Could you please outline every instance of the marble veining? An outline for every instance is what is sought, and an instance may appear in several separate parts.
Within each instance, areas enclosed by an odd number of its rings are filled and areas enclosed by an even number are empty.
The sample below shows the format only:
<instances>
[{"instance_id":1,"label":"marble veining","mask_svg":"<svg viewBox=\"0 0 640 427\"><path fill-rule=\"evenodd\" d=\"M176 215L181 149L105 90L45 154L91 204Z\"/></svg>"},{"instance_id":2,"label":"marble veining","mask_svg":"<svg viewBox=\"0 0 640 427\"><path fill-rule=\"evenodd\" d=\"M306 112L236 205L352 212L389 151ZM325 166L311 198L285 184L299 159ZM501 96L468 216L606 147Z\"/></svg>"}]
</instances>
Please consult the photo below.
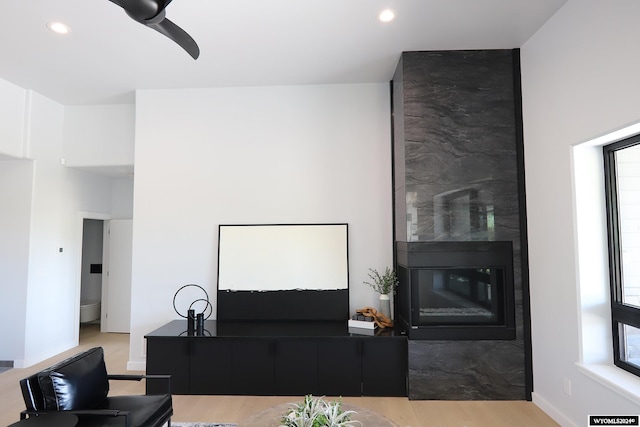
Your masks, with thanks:
<instances>
[{"instance_id":1,"label":"marble veining","mask_svg":"<svg viewBox=\"0 0 640 427\"><path fill-rule=\"evenodd\" d=\"M521 261L520 223L519 172L517 137L515 80L521 77L514 74L514 56L511 50L404 52L393 77L394 130L394 187L397 241L459 241L508 240L513 242L515 283L516 339L510 341L490 340L468 341L409 341L409 398L414 399L526 399L526 389L523 285Z\"/></svg>"},{"instance_id":2,"label":"marble veining","mask_svg":"<svg viewBox=\"0 0 640 427\"><path fill-rule=\"evenodd\" d=\"M522 342L516 341L422 341L410 340L409 345L409 399L445 400L476 400L525 399L524 366Z\"/></svg>"}]
</instances>

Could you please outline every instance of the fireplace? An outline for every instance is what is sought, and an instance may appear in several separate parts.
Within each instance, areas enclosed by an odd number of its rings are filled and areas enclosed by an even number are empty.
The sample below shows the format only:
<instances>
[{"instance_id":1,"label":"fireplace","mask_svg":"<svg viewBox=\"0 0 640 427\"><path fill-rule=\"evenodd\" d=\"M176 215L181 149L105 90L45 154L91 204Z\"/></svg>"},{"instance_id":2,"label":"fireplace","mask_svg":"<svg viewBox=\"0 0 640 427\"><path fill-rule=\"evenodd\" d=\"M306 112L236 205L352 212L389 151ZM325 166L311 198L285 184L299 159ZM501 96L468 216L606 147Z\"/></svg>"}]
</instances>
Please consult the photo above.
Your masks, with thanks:
<instances>
[{"instance_id":1,"label":"fireplace","mask_svg":"<svg viewBox=\"0 0 640 427\"><path fill-rule=\"evenodd\" d=\"M397 242L397 273L399 280L397 299L398 322L402 331L412 339L458 340L515 339L515 310L512 242L508 241L491 242L485 241L445 242L432 241L428 242Z\"/></svg>"}]
</instances>

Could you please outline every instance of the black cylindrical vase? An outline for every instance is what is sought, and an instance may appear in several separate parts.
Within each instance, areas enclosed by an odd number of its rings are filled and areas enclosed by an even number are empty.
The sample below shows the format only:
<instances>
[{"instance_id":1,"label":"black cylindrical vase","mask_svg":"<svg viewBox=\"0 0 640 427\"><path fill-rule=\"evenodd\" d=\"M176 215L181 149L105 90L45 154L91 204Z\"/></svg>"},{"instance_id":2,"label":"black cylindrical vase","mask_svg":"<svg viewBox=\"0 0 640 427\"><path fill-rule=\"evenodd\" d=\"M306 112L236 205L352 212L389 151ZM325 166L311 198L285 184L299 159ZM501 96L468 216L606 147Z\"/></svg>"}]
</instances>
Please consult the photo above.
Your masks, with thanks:
<instances>
[{"instance_id":1,"label":"black cylindrical vase","mask_svg":"<svg viewBox=\"0 0 640 427\"><path fill-rule=\"evenodd\" d=\"M204 335L204 314L202 313L198 313L196 317L196 334L199 335Z\"/></svg>"},{"instance_id":2,"label":"black cylindrical vase","mask_svg":"<svg viewBox=\"0 0 640 427\"><path fill-rule=\"evenodd\" d=\"M195 310L191 309L189 309L187 313L187 329L189 334L193 334L195 331Z\"/></svg>"}]
</instances>

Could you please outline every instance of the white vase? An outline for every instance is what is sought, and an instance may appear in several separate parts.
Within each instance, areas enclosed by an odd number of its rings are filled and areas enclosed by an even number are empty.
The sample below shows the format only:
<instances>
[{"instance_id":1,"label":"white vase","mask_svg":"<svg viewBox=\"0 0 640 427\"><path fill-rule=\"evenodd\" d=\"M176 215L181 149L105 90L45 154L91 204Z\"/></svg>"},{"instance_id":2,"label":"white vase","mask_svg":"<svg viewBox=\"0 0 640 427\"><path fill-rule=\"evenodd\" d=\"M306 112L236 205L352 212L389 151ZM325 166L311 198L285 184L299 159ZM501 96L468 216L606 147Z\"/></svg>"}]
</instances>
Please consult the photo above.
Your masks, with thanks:
<instances>
[{"instance_id":1,"label":"white vase","mask_svg":"<svg viewBox=\"0 0 640 427\"><path fill-rule=\"evenodd\" d=\"M380 313L387 317L389 319L391 319L390 300L390 298L388 294L380 294L379 299L379 309Z\"/></svg>"}]
</instances>

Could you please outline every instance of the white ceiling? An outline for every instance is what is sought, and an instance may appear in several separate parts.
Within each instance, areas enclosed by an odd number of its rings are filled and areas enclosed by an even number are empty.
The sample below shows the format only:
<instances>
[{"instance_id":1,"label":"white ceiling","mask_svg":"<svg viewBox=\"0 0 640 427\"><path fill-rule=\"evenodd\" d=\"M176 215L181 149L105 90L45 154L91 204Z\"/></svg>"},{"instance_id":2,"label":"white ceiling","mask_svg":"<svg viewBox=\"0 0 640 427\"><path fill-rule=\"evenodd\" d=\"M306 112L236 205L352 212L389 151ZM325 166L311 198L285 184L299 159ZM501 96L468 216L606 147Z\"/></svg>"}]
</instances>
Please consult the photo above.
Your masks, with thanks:
<instances>
[{"instance_id":1,"label":"white ceiling","mask_svg":"<svg viewBox=\"0 0 640 427\"><path fill-rule=\"evenodd\" d=\"M386 82L390 80L402 51L428 50L514 48L521 47L567 0L174 0L167 8L167 17L190 34L200 46L201 55L196 61L169 39L129 18L121 8L107 0L0 0L0 77L24 88L31 89L64 105L118 103L133 103L135 89L189 88L239 86ZM46 22L59 19L71 27L72 33L66 36L55 35L46 28ZM377 13L387 6L397 11L397 20L384 24L377 21Z\"/></svg>"}]
</instances>

